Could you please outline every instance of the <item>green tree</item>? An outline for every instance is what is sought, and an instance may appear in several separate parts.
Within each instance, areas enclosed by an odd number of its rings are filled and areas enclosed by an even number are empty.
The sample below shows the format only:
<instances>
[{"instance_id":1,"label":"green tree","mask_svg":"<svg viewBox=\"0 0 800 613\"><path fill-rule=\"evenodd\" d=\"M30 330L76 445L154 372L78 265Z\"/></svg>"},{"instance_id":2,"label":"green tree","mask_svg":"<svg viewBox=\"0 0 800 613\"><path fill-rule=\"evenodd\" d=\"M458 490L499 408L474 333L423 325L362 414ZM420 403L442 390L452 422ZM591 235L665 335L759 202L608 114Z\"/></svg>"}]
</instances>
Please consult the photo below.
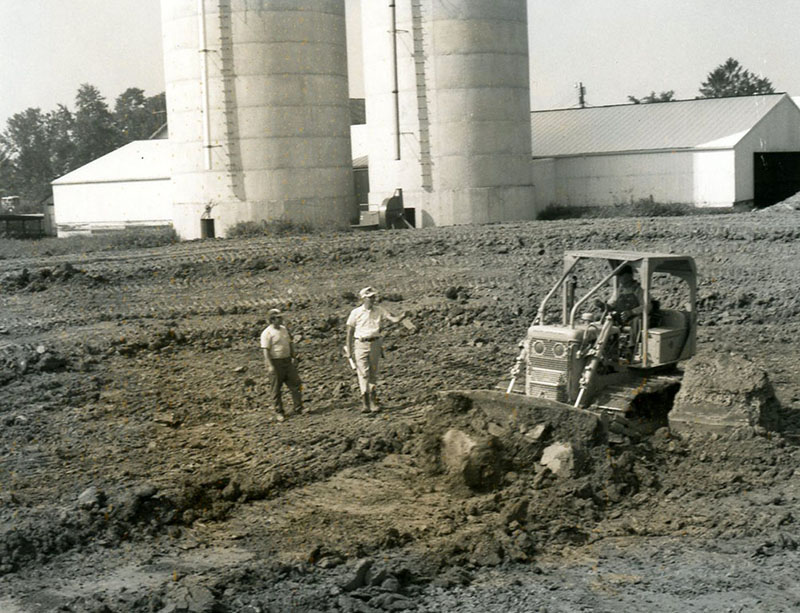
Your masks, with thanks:
<instances>
[{"instance_id":1,"label":"green tree","mask_svg":"<svg viewBox=\"0 0 800 613\"><path fill-rule=\"evenodd\" d=\"M50 188L49 183L53 178L47 129L47 118L39 108L29 108L22 112L15 114L8 120L6 129L0 136L0 145L3 149L7 164L6 179L10 184L5 188L11 195L20 195L22 210L27 210L48 196Z\"/></svg>"},{"instance_id":2,"label":"green tree","mask_svg":"<svg viewBox=\"0 0 800 613\"><path fill-rule=\"evenodd\" d=\"M13 173L14 167L11 159L2 142L2 137L0 137L0 197L15 195L13 185Z\"/></svg>"},{"instance_id":3,"label":"green tree","mask_svg":"<svg viewBox=\"0 0 800 613\"><path fill-rule=\"evenodd\" d=\"M165 94L161 93L151 97L146 97L143 90L136 88L129 88L117 97L113 115L114 123L121 134L124 142L148 139L166 120L166 113Z\"/></svg>"},{"instance_id":4,"label":"green tree","mask_svg":"<svg viewBox=\"0 0 800 613\"><path fill-rule=\"evenodd\" d=\"M164 92L147 98L141 89L131 87L117 98L114 113L110 112L104 98L94 86L83 83L76 94L76 110L74 114L64 105L58 105L55 110L45 114L38 108L30 108L13 116L8 120L6 128L0 135L0 195L20 195L22 210L36 211L40 202L51 194L51 181L95 159L132 140L146 139L162 125L166 118Z\"/></svg>"},{"instance_id":5,"label":"green tree","mask_svg":"<svg viewBox=\"0 0 800 613\"><path fill-rule=\"evenodd\" d=\"M674 93L673 89L668 91L664 91L658 94L653 91L646 96L639 98L629 95L628 98L629 102L635 104L674 101Z\"/></svg>"},{"instance_id":6,"label":"green tree","mask_svg":"<svg viewBox=\"0 0 800 613\"><path fill-rule=\"evenodd\" d=\"M751 73L740 65L738 61L733 58L728 58L725 62L709 73L705 81L701 83L699 98L713 98L775 93L774 87L768 79Z\"/></svg>"},{"instance_id":7,"label":"green tree","mask_svg":"<svg viewBox=\"0 0 800 613\"><path fill-rule=\"evenodd\" d=\"M75 118L66 106L59 104L55 111L48 113L45 118L45 128L50 152L51 168L54 178L61 176L76 168L76 152L77 148L75 140Z\"/></svg>"},{"instance_id":8,"label":"green tree","mask_svg":"<svg viewBox=\"0 0 800 613\"><path fill-rule=\"evenodd\" d=\"M83 165L108 153L123 143L124 139L114 123L113 118L103 97L97 88L89 84L81 84L76 97L76 107L74 127L75 150L75 161L76 167Z\"/></svg>"}]
</instances>

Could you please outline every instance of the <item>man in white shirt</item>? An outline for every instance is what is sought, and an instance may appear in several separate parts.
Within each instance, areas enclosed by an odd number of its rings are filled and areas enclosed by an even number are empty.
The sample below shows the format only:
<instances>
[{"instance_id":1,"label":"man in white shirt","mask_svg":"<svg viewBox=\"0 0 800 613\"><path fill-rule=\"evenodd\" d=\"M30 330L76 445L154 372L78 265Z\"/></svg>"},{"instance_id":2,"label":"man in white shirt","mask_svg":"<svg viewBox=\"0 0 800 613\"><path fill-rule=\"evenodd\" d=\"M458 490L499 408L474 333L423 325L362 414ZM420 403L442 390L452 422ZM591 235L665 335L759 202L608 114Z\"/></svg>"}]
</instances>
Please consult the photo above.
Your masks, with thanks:
<instances>
[{"instance_id":1,"label":"man in white shirt","mask_svg":"<svg viewBox=\"0 0 800 613\"><path fill-rule=\"evenodd\" d=\"M291 335L288 330L283 324L282 315L278 309L270 309L269 314L269 326L262 331L260 341L266 367L271 377L271 394L276 413L276 419L282 422L285 418L282 400L282 384L286 384L291 393L295 414L303 411L301 384L296 365L297 360L294 346Z\"/></svg>"},{"instance_id":2,"label":"man in white shirt","mask_svg":"<svg viewBox=\"0 0 800 613\"><path fill-rule=\"evenodd\" d=\"M362 305L352 310L347 320L347 342L348 354L355 362L362 402L362 412L377 412L379 408L376 392L377 377L379 362L382 351L382 323L387 320L393 323L397 323L406 317L405 311L398 317L393 316L385 309L376 303L377 296L375 290L371 287L367 287L360 290L359 295L362 300Z\"/></svg>"}]
</instances>

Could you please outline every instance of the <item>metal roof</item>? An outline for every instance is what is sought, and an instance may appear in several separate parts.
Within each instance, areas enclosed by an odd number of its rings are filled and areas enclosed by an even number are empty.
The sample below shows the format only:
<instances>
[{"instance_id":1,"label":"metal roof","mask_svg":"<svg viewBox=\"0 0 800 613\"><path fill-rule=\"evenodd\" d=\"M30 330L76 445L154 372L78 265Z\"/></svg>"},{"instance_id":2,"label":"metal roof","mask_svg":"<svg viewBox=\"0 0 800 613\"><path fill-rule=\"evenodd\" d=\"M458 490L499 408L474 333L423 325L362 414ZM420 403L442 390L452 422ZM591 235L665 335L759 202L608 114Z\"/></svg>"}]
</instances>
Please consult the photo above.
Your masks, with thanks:
<instances>
[{"instance_id":1,"label":"metal roof","mask_svg":"<svg viewBox=\"0 0 800 613\"><path fill-rule=\"evenodd\" d=\"M790 99L785 93L768 95L705 99L554 110L531 112L533 158L636 151L717 148L731 148L783 99Z\"/></svg>"},{"instance_id":2,"label":"metal roof","mask_svg":"<svg viewBox=\"0 0 800 613\"><path fill-rule=\"evenodd\" d=\"M164 139L133 141L54 180L50 184L55 185L153 180L170 180L169 156L171 152L169 140Z\"/></svg>"},{"instance_id":3,"label":"metal roof","mask_svg":"<svg viewBox=\"0 0 800 613\"><path fill-rule=\"evenodd\" d=\"M638 270L644 262L649 262L652 272L660 272L674 274L682 276L695 274L695 265L693 257L685 254L675 254L659 252L650 252L619 250L578 250L565 252L564 257L565 268L571 266L574 261L584 258L608 260L614 267L617 262L630 262L631 266Z\"/></svg>"}]
</instances>

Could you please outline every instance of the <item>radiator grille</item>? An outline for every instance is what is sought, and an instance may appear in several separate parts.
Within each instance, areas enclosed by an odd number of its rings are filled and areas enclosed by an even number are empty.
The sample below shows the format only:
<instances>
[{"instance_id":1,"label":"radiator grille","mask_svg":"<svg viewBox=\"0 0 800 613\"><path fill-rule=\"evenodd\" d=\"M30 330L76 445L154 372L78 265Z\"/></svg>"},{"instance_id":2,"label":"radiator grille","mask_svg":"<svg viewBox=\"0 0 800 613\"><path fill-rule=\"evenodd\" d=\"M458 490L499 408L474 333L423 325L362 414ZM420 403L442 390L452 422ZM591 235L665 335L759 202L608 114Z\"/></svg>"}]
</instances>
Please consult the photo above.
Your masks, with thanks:
<instances>
[{"instance_id":1,"label":"radiator grille","mask_svg":"<svg viewBox=\"0 0 800 613\"><path fill-rule=\"evenodd\" d=\"M566 373L569 362L569 348L568 343L550 339L530 339L527 365L526 394L530 396L565 402L567 401L567 388ZM561 355L556 355L554 350L561 351Z\"/></svg>"},{"instance_id":2,"label":"radiator grille","mask_svg":"<svg viewBox=\"0 0 800 613\"><path fill-rule=\"evenodd\" d=\"M526 395L564 402L566 401L566 388L565 373L561 371L534 368L528 370Z\"/></svg>"}]
</instances>

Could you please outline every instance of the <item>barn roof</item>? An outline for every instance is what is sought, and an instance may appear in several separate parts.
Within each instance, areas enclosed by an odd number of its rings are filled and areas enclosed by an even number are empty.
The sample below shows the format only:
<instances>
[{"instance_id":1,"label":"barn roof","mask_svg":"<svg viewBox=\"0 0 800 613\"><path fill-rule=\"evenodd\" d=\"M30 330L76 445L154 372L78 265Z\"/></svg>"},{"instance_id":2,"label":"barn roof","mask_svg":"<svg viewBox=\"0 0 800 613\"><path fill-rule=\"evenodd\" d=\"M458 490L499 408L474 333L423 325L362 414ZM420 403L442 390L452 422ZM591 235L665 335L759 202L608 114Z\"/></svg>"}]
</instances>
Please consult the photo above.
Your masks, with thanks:
<instances>
[{"instance_id":1,"label":"barn roof","mask_svg":"<svg viewBox=\"0 0 800 613\"><path fill-rule=\"evenodd\" d=\"M51 185L58 185L92 183L100 183L170 179L169 168L170 143L167 139L135 140L53 181Z\"/></svg>"},{"instance_id":2,"label":"barn roof","mask_svg":"<svg viewBox=\"0 0 800 613\"><path fill-rule=\"evenodd\" d=\"M671 150L713 148L731 148L783 99L789 97L785 94L702 99L652 103L537 111L531 114L533 158L657 150Z\"/></svg>"}]
</instances>

